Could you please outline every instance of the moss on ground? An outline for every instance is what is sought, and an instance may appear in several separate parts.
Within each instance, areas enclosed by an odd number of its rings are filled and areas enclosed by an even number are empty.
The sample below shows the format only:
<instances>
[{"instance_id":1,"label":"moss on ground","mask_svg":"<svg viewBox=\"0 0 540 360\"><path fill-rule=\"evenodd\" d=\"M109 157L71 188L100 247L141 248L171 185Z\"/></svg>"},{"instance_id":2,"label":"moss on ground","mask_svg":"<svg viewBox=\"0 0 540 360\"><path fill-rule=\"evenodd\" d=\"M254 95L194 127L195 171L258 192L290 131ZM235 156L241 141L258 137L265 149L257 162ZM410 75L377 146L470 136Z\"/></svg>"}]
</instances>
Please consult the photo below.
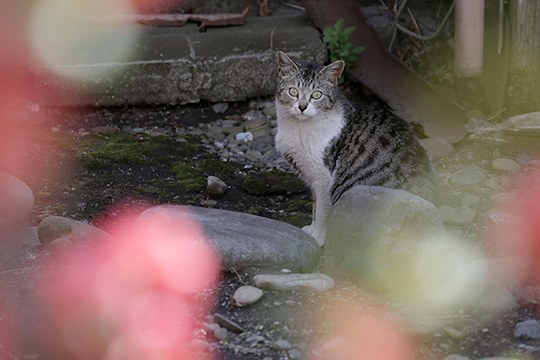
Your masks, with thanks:
<instances>
[{"instance_id":1,"label":"moss on ground","mask_svg":"<svg viewBox=\"0 0 540 360\"><path fill-rule=\"evenodd\" d=\"M151 136L144 134L133 135L121 132L115 132L117 133L92 135L85 137L77 150L77 157L88 167L100 168L105 167L119 163L126 163L144 165L169 162L175 159L195 155L201 151L200 140L192 136L183 136L181 142L172 137L163 135L155 136Z\"/></svg>"},{"instance_id":2,"label":"moss on ground","mask_svg":"<svg viewBox=\"0 0 540 360\"><path fill-rule=\"evenodd\" d=\"M301 228L302 227L311 223L311 215L304 213L290 213L285 216L280 218L279 220L290 224Z\"/></svg>"},{"instance_id":3,"label":"moss on ground","mask_svg":"<svg viewBox=\"0 0 540 360\"><path fill-rule=\"evenodd\" d=\"M304 184L296 175L282 171L274 170L269 172L249 175L244 179L243 186L247 192L253 195L272 195L302 193L306 191L306 188Z\"/></svg>"},{"instance_id":4,"label":"moss on ground","mask_svg":"<svg viewBox=\"0 0 540 360\"><path fill-rule=\"evenodd\" d=\"M206 186L206 179L199 167L189 163L180 161L174 162L171 167L171 172L176 180L172 185L175 187L176 191L181 191L187 193L198 193L204 190Z\"/></svg>"},{"instance_id":5,"label":"moss on ground","mask_svg":"<svg viewBox=\"0 0 540 360\"><path fill-rule=\"evenodd\" d=\"M311 214L312 210L312 201L308 200L300 199L292 199L294 200L290 200L287 204L287 211L290 212L301 212L309 214Z\"/></svg>"}]
</instances>

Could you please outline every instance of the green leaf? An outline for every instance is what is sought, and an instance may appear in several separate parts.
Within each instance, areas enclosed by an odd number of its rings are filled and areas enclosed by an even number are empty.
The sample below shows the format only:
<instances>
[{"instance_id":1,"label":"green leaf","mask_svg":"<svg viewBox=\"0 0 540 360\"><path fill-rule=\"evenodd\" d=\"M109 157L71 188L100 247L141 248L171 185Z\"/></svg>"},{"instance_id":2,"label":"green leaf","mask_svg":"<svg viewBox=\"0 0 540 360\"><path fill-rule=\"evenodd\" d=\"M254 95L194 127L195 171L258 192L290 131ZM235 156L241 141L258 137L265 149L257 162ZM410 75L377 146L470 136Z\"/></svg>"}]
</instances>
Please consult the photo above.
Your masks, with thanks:
<instances>
[{"instance_id":1,"label":"green leaf","mask_svg":"<svg viewBox=\"0 0 540 360\"><path fill-rule=\"evenodd\" d=\"M343 31L344 35L348 38L348 36L354 32L355 31L355 27L353 26L348 28Z\"/></svg>"}]
</instances>

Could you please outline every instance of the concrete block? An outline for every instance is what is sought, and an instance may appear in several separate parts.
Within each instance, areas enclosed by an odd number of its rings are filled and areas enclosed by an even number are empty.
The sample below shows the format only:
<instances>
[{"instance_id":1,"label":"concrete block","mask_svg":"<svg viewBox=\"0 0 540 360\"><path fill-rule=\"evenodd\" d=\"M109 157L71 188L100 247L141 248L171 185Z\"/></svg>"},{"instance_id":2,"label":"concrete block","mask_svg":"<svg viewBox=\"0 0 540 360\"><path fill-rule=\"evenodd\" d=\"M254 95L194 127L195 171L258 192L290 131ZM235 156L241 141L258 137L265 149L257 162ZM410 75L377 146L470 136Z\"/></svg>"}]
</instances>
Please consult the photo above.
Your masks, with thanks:
<instances>
[{"instance_id":1,"label":"concrete block","mask_svg":"<svg viewBox=\"0 0 540 360\"><path fill-rule=\"evenodd\" d=\"M196 24L189 24L183 27L143 27L135 45L136 50L130 59L122 62L107 61L107 53L103 57L103 61L88 61L81 55L76 64L60 64L56 66L108 70L102 73L115 75L98 75L76 82L62 78L50 78L48 69L38 69L36 76L35 93L36 101L43 104L72 106L89 105L108 106L133 105L183 104L197 102L201 100L216 101L236 101L259 96L265 96L273 93L277 74L274 57L275 50L284 50L296 59L324 62L326 58L326 50L319 33L310 23L309 18L303 16L248 18L244 26L210 28L205 32L198 32Z\"/></svg>"}]
</instances>

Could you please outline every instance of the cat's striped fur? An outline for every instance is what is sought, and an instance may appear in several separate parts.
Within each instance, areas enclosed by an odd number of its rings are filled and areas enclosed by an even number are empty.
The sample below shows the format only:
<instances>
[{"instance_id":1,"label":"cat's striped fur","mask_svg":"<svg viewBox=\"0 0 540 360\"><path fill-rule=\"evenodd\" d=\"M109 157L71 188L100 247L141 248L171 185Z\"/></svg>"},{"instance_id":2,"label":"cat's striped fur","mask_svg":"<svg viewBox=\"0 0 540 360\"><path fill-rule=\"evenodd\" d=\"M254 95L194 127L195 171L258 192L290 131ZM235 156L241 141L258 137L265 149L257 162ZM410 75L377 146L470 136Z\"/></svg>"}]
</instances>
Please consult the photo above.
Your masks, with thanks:
<instances>
[{"instance_id":1,"label":"cat's striped fur","mask_svg":"<svg viewBox=\"0 0 540 360\"><path fill-rule=\"evenodd\" d=\"M297 64L281 51L277 55L279 73L276 95L276 107L278 124L276 135L276 146L288 162L298 170L301 177L311 188L315 201L313 223L303 229L315 237L322 246L325 240L326 218L331 208L348 189L359 184L381 186L404 189L428 199L433 197L433 171L429 157L416 138L410 125L397 117L384 107L375 105L360 109L355 108L340 91L337 84L344 67L342 60L324 67L314 64Z\"/></svg>"}]
</instances>

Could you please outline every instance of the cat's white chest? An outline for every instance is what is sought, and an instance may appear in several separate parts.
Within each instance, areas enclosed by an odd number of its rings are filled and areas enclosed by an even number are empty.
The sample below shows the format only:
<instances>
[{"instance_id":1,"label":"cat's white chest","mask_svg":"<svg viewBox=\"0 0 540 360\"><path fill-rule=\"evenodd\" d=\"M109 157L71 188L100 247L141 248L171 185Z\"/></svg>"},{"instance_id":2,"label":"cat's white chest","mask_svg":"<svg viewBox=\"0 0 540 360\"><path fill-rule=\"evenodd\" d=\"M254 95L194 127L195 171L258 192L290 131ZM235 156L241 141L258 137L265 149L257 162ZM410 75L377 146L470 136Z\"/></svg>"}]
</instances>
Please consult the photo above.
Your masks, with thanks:
<instances>
[{"instance_id":1,"label":"cat's white chest","mask_svg":"<svg viewBox=\"0 0 540 360\"><path fill-rule=\"evenodd\" d=\"M328 179L330 172L326 167L324 163L324 154L331 141L340 133L344 125L344 121L341 111L328 112L324 117L308 119L300 119L289 115L281 117L278 111L278 127L276 135L276 148L283 154L291 157L309 182L315 182L321 177Z\"/></svg>"}]
</instances>

